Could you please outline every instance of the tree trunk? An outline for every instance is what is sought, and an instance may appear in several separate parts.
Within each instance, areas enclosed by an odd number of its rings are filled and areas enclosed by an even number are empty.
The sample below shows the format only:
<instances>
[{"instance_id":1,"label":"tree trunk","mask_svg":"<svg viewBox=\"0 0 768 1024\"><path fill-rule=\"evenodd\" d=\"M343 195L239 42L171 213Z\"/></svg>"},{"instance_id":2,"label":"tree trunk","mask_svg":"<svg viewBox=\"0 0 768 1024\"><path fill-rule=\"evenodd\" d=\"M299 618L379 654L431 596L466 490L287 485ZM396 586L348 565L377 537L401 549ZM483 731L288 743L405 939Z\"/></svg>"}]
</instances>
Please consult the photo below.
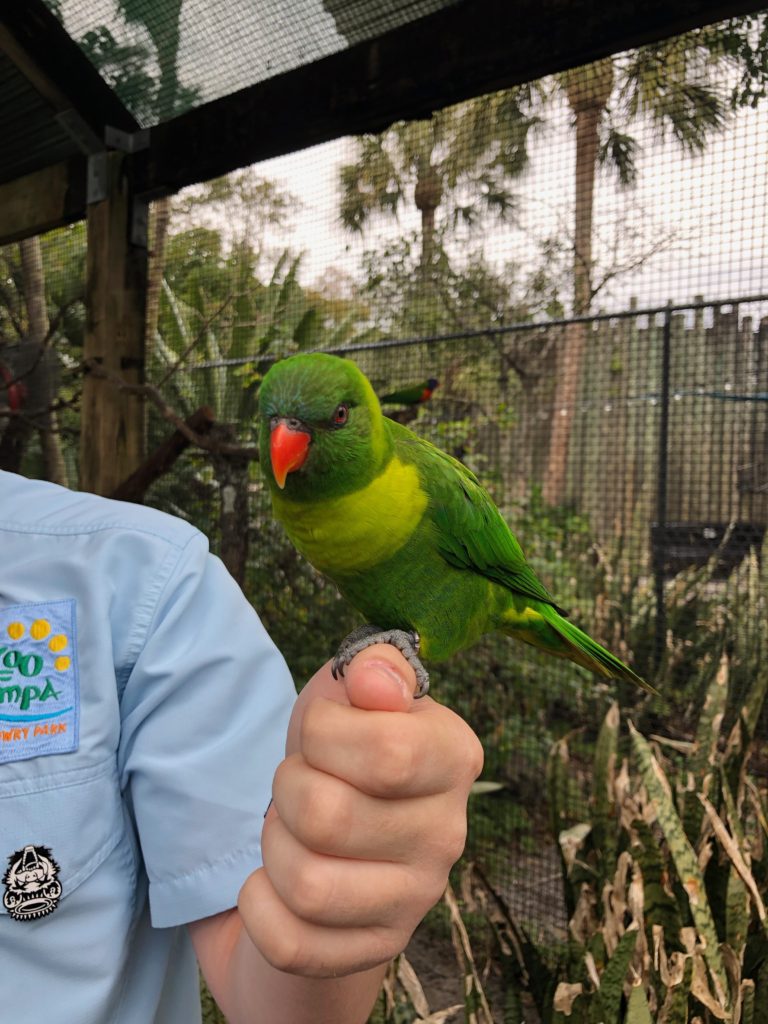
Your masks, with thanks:
<instances>
[{"instance_id":1,"label":"tree trunk","mask_svg":"<svg viewBox=\"0 0 768 1024\"><path fill-rule=\"evenodd\" d=\"M246 456L215 454L213 458L214 473L219 487L220 503L220 533L221 537L220 556L224 564L237 583L242 587L244 585L249 546L249 514L248 487L250 479L249 470L249 460Z\"/></svg>"},{"instance_id":2,"label":"tree trunk","mask_svg":"<svg viewBox=\"0 0 768 1024\"><path fill-rule=\"evenodd\" d=\"M435 217L436 211L434 207L429 207L421 210L422 251L421 256L421 264L423 275L426 281L430 279L433 271L435 259Z\"/></svg>"},{"instance_id":3,"label":"tree trunk","mask_svg":"<svg viewBox=\"0 0 768 1024\"><path fill-rule=\"evenodd\" d=\"M418 161L417 176L414 193L414 202L420 213L422 242L421 261L421 271L425 282L431 279L434 268L436 252L435 240L436 228L436 211L442 199L442 185L439 173L432 165L429 157L421 156Z\"/></svg>"},{"instance_id":4,"label":"tree trunk","mask_svg":"<svg viewBox=\"0 0 768 1024\"><path fill-rule=\"evenodd\" d=\"M35 236L22 240L19 244L21 258L23 287L27 310L28 324L27 340L42 346L46 340L50 327L47 311L45 292L45 279L40 238ZM47 409L38 421L45 477L52 482L68 487L68 475L61 447L56 414ZM50 359L52 354L44 353L41 358ZM52 393L46 397L49 402L53 397Z\"/></svg>"},{"instance_id":5,"label":"tree trunk","mask_svg":"<svg viewBox=\"0 0 768 1024\"><path fill-rule=\"evenodd\" d=\"M588 315L591 304L593 212L595 181L599 150L599 128L613 85L613 65L610 58L567 74L565 88L569 104L575 115L576 137L574 241L573 276L573 317ZM589 323L574 323L567 327L558 352L549 452L543 488L544 499L551 504L561 504L566 498L565 494L569 444L574 422L583 358L589 330Z\"/></svg>"}]
</instances>

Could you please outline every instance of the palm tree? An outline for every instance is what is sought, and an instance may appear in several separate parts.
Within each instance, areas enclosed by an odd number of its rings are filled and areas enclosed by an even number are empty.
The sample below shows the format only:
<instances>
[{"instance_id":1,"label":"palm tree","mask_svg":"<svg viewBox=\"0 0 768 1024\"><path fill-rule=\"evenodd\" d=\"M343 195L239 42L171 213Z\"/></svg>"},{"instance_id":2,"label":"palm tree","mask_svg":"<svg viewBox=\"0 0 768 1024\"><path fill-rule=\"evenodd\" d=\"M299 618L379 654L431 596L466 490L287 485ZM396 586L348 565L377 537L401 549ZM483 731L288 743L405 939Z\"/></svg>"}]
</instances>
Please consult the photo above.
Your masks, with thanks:
<instances>
[{"instance_id":1,"label":"palm tree","mask_svg":"<svg viewBox=\"0 0 768 1024\"><path fill-rule=\"evenodd\" d=\"M156 51L160 75L157 92L154 98L154 114L157 119L169 119L175 114L180 91L177 66L180 37L180 23L182 0L118 0L118 6L126 22L143 26L149 35Z\"/></svg>"},{"instance_id":2,"label":"palm tree","mask_svg":"<svg viewBox=\"0 0 768 1024\"><path fill-rule=\"evenodd\" d=\"M341 222L350 230L360 232L376 212L396 218L402 206L412 201L420 215L421 254L420 265L426 279L438 258L438 212L442 210L456 222L471 223L485 211L505 220L515 210L515 197L508 187L508 180L521 174L527 166L527 135L536 119L520 110L528 90L518 88L467 102L437 112L428 120L397 123L380 135L367 135L360 138L357 161L340 168L341 200Z\"/></svg>"},{"instance_id":3,"label":"palm tree","mask_svg":"<svg viewBox=\"0 0 768 1024\"><path fill-rule=\"evenodd\" d=\"M573 316L587 316L594 296L593 225L593 206L598 168L603 163L615 170L621 183L629 186L636 180L637 141L622 128L639 119L649 120L660 140L670 136L688 154L703 151L709 135L723 126L727 115L727 96L714 85L710 74L714 63L732 59L725 52L714 53L710 35L696 31L562 73L553 79L554 87L550 94L563 93L573 116L576 150L573 243ZM569 325L558 351L549 454L544 483L544 496L553 505L564 499L568 447L588 330L586 322Z\"/></svg>"}]
</instances>

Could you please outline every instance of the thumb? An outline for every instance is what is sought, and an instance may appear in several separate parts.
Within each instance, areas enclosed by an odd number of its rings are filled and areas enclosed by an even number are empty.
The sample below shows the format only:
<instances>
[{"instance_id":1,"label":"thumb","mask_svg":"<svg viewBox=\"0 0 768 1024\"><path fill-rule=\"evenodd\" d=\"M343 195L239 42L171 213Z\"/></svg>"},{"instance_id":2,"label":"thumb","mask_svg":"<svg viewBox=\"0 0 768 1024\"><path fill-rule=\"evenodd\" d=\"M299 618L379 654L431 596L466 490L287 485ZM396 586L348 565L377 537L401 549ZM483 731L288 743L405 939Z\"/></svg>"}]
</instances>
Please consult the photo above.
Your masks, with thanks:
<instances>
[{"instance_id":1,"label":"thumb","mask_svg":"<svg viewBox=\"0 0 768 1024\"><path fill-rule=\"evenodd\" d=\"M348 699L353 706L369 710L392 711L408 711L412 706L417 683L413 668L396 648L388 644L378 644L366 649L355 657L346 670L344 677Z\"/></svg>"},{"instance_id":2,"label":"thumb","mask_svg":"<svg viewBox=\"0 0 768 1024\"><path fill-rule=\"evenodd\" d=\"M334 679L331 673L331 661L327 662L303 688L296 701L288 728L286 754L292 754L300 749L301 722L307 705L316 699L326 699L368 710L407 711L416 703L413 697L417 684L414 670L396 648L387 644L378 644L366 649L355 657L346 670L343 678ZM423 707L428 699L417 702Z\"/></svg>"}]
</instances>

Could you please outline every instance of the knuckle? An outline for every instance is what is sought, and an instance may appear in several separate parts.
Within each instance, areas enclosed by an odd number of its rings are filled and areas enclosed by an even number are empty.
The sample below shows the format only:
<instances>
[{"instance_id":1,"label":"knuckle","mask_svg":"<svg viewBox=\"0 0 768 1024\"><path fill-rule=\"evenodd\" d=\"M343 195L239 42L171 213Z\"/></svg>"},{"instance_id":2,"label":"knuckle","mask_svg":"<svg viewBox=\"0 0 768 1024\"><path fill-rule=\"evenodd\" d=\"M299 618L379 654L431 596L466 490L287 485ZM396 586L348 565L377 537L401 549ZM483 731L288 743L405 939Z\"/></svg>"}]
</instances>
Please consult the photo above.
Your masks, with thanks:
<instances>
[{"instance_id":1,"label":"knuckle","mask_svg":"<svg viewBox=\"0 0 768 1024\"><path fill-rule=\"evenodd\" d=\"M333 852L347 835L351 825L347 799L342 785L328 777L317 773L318 777L310 780L304 788L296 809L295 821L297 833L307 847L320 852Z\"/></svg>"},{"instance_id":2,"label":"knuckle","mask_svg":"<svg viewBox=\"0 0 768 1024\"><path fill-rule=\"evenodd\" d=\"M461 774L468 787L478 778L482 771L485 757L483 745L473 730L463 720L459 719L461 730L456 742L454 750L461 751L460 758L460 766Z\"/></svg>"},{"instance_id":3,"label":"knuckle","mask_svg":"<svg viewBox=\"0 0 768 1024\"><path fill-rule=\"evenodd\" d=\"M293 928L272 929L259 944L260 952L272 967L280 971L291 974L301 974L303 965L301 950L301 945Z\"/></svg>"},{"instance_id":4,"label":"knuckle","mask_svg":"<svg viewBox=\"0 0 768 1024\"><path fill-rule=\"evenodd\" d=\"M417 755L413 744L407 735L389 730L385 736L380 737L371 759L371 782L378 793L384 796L393 796L408 791L415 776L417 767Z\"/></svg>"},{"instance_id":5,"label":"knuckle","mask_svg":"<svg viewBox=\"0 0 768 1024\"><path fill-rule=\"evenodd\" d=\"M460 814L452 821L446 825L443 837L443 845L446 858L451 866L462 857L466 843L467 833L467 823L465 814Z\"/></svg>"},{"instance_id":6,"label":"knuckle","mask_svg":"<svg viewBox=\"0 0 768 1024\"><path fill-rule=\"evenodd\" d=\"M305 750L318 740L322 741L325 733L324 724L327 712L323 702L315 700L308 703L304 709L300 727L300 741L301 749Z\"/></svg>"},{"instance_id":7,"label":"knuckle","mask_svg":"<svg viewBox=\"0 0 768 1024\"><path fill-rule=\"evenodd\" d=\"M291 908L300 919L318 923L322 919L328 908L331 896L332 887L329 883L326 871L319 866L316 858L309 858L306 862L296 869L292 882L290 898Z\"/></svg>"},{"instance_id":8,"label":"knuckle","mask_svg":"<svg viewBox=\"0 0 768 1024\"><path fill-rule=\"evenodd\" d=\"M289 759L285 759L278 764L273 779L273 796L280 793L285 787L291 774L292 766Z\"/></svg>"},{"instance_id":9,"label":"knuckle","mask_svg":"<svg viewBox=\"0 0 768 1024\"><path fill-rule=\"evenodd\" d=\"M467 767L472 781L476 780L481 773L484 765L484 749L481 742L474 732L468 728L469 736L469 752L467 760Z\"/></svg>"},{"instance_id":10,"label":"knuckle","mask_svg":"<svg viewBox=\"0 0 768 1024\"><path fill-rule=\"evenodd\" d=\"M443 874L436 874L431 882L424 885L422 890L423 898L423 905L420 909L419 920L433 907L440 901L445 892L448 881L449 868L447 867Z\"/></svg>"},{"instance_id":11,"label":"knuckle","mask_svg":"<svg viewBox=\"0 0 768 1024\"><path fill-rule=\"evenodd\" d=\"M387 928L381 927L373 930L370 940L371 947L366 958L371 965L386 963L400 955L408 944L412 930L417 926L415 922L412 928Z\"/></svg>"},{"instance_id":12,"label":"knuckle","mask_svg":"<svg viewBox=\"0 0 768 1024\"><path fill-rule=\"evenodd\" d=\"M256 872L246 880L240 891L238 898L238 910L242 921L252 941L264 957L273 967L293 974L300 962L301 947L300 938L290 918L281 920L281 927L272 927L262 912L265 891L263 877L258 877L262 872Z\"/></svg>"}]
</instances>

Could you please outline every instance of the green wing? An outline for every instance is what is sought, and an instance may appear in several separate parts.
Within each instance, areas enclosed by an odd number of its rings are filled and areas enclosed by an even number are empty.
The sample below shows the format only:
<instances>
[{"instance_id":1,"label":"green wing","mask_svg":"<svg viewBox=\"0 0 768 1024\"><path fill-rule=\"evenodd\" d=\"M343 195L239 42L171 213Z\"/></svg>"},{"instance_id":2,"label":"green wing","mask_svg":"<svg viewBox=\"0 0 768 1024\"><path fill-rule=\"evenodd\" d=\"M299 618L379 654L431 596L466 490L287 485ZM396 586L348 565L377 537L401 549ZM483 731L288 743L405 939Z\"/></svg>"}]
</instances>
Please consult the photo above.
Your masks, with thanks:
<instances>
[{"instance_id":1,"label":"green wing","mask_svg":"<svg viewBox=\"0 0 768 1024\"><path fill-rule=\"evenodd\" d=\"M456 459L396 423L390 423L397 451L402 458L415 464L429 499L429 514L435 528L436 541L439 552L451 565L479 573L519 594L551 605L562 615L567 615L540 582L526 561L523 550L491 498L471 471Z\"/></svg>"}]
</instances>

